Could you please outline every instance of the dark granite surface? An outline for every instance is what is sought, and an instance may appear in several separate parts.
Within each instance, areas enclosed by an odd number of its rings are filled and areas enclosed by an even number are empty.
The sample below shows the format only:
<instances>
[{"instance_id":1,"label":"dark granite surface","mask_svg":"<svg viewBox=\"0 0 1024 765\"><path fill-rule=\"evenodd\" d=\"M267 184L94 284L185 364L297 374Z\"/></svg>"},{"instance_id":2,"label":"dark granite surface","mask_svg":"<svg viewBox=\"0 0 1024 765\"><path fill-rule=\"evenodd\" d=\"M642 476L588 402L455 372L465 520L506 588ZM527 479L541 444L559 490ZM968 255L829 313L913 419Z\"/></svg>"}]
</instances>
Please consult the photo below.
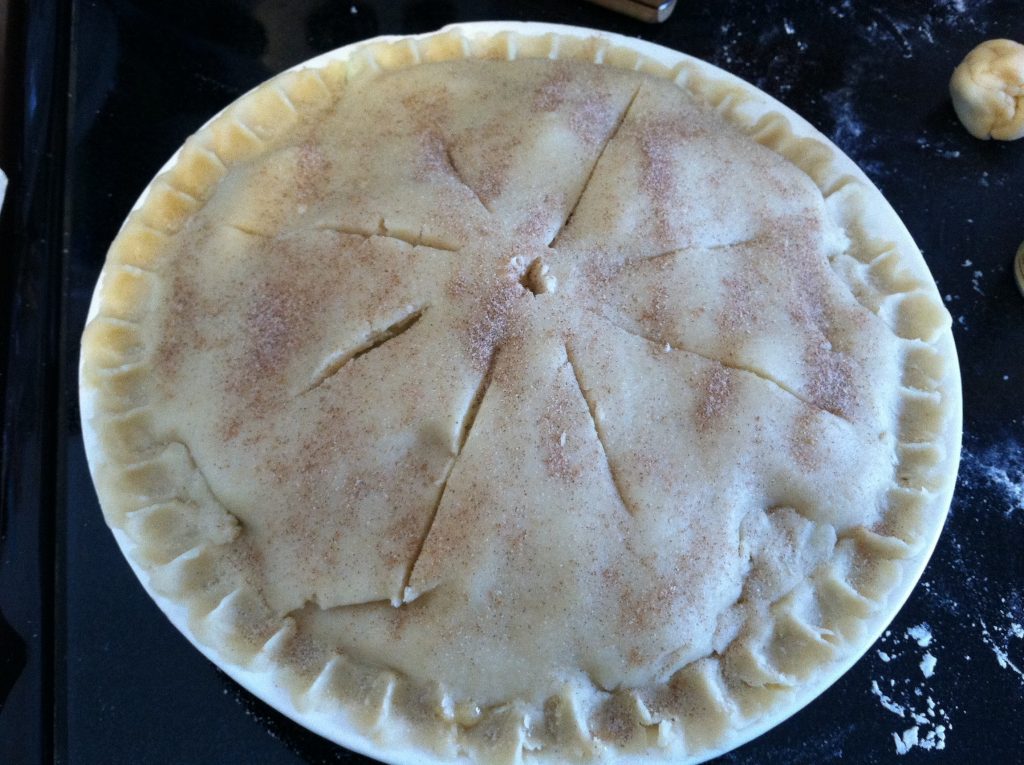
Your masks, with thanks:
<instances>
[{"instance_id":1,"label":"dark granite surface","mask_svg":"<svg viewBox=\"0 0 1024 765\"><path fill-rule=\"evenodd\" d=\"M1024 8L1017 0L825 3L682 0L669 22L653 28L581 2L490 2L187 1L54 1L15 6L30 56L24 72L24 131L4 135L5 157L15 157L0 246L12 276L12 330L6 349L0 572L0 762L137 763L286 763L369 762L308 733L238 688L188 644L143 593L103 523L83 458L76 397L77 344L92 288L109 242L143 186L190 132L235 97L279 70L334 47L379 34L429 31L452 21L506 19L571 23L638 36L698 56L749 80L802 114L856 160L885 193L919 243L953 315L964 380L965 442L961 476L947 528L920 584L881 642L823 696L776 729L720 760L731 763L1024 762L1024 558L1024 303L1009 268L1024 233L1024 144L974 141L959 125L950 106L946 83L953 67L978 41L995 36L1024 40Z\"/></svg>"}]
</instances>

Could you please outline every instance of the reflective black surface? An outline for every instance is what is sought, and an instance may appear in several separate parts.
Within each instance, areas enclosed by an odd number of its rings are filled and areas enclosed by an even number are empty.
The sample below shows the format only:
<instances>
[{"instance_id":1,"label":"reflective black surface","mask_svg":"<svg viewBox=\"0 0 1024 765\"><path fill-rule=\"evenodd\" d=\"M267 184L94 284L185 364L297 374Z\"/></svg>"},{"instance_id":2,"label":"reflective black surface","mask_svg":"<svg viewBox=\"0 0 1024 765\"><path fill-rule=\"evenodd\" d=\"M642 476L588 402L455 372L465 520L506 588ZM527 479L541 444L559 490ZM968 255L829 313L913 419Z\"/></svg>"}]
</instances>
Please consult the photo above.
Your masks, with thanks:
<instances>
[{"instance_id":1,"label":"reflective black surface","mask_svg":"<svg viewBox=\"0 0 1024 765\"><path fill-rule=\"evenodd\" d=\"M56 760L69 763L364 762L274 713L223 676L175 631L141 590L105 528L85 466L78 421L76 375L78 341L93 284L110 241L142 188L183 139L223 105L275 72L326 50L377 34L427 31L457 20L510 19L571 23L637 35L706 59L755 83L806 117L860 163L897 209L922 248L953 314L964 379L965 461L950 521L924 578L882 642L814 704L771 732L722 760L739 763L1024 761L1020 711L1024 697L1024 488L1024 301L1014 286L1010 261L1024 233L1024 143L985 143L969 138L952 113L946 88L951 69L971 47L990 36L1024 40L1024 12L1018 0L927 3L825 3L682 0L669 23L653 28L581 2L348 2L305 0L299 2L52 0L22 4L25 61L20 130L2 136L13 188L3 213L6 313L13 325L5 356L0 578L0 763Z\"/></svg>"}]
</instances>

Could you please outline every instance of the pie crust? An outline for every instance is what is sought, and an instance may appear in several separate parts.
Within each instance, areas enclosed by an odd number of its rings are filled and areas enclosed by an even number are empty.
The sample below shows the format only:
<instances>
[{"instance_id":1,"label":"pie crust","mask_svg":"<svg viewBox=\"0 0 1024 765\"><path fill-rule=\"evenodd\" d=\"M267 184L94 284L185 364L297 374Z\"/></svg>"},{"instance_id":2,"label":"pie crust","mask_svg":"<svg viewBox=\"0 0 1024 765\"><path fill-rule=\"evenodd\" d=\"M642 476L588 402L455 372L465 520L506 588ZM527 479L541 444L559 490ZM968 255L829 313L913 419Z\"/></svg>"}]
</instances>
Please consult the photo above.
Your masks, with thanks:
<instances>
[{"instance_id":1,"label":"pie crust","mask_svg":"<svg viewBox=\"0 0 1024 765\"><path fill-rule=\"evenodd\" d=\"M238 100L191 137L149 188L110 248L83 340L81 390L90 463L106 518L147 588L203 651L319 733L390 762L697 761L747 740L811 700L865 651L904 602L935 544L950 501L959 455L961 400L951 322L922 257L895 213L858 168L806 122L753 87L692 57L613 35L550 25L460 25L425 36L376 40L343 49L275 78Z\"/></svg>"}]
</instances>

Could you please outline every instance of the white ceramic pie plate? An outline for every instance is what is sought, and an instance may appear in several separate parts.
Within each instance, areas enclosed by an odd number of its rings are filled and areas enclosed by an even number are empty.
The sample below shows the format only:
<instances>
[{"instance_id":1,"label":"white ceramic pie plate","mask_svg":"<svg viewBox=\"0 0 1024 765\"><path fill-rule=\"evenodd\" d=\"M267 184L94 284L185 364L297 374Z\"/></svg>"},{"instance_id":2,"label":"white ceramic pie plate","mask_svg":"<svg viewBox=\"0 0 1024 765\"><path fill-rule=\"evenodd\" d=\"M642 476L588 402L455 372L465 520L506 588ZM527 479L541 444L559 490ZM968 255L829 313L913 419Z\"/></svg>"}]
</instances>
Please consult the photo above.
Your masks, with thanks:
<instances>
[{"instance_id":1,"label":"white ceramic pie plate","mask_svg":"<svg viewBox=\"0 0 1024 765\"><path fill-rule=\"evenodd\" d=\"M133 571L149 594L174 626L206 657L249 692L304 727L343 747L397 765L450 762L393 741L383 743L360 734L357 727L337 707L328 710L300 709L284 688L275 683L270 671L257 665L248 668L228 662L212 648L200 642L188 626L187 608L153 591L149 574L136 564L131 553L134 544L123 531L113 528L113 534ZM942 525L937 523L916 564L908 568L904 582L890 593L889 600L870 632L871 638L864 647L812 682L802 686L785 709L743 728L724 747L704 752L691 762L700 763L744 744L789 718L827 689L867 652L898 612L920 578L938 540ZM505 31L534 35L551 33L582 38L600 37L618 46L627 47L670 67L687 60L718 78L740 83L753 95L752 86L725 71L680 52L637 39L586 28L542 23L502 22L483 22L451 25L441 32L456 30L467 36L488 36ZM784 112L794 133L831 144L820 132L790 109L757 89L751 112ZM83 436L89 466L94 478L101 453L97 434L91 425L95 409L95 396L85 387L81 387L81 412ZM398 36L384 36L338 48L291 68L298 69L322 66L328 61L349 58L362 47L373 43L402 39ZM857 177L881 198L881 194L853 161L835 149L843 172ZM950 428L948 454L960 454L961 412L955 412L957 428ZM618 761L649 765L659 759L655 756L621 756ZM88 320L97 315L102 275L91 301ZM948 508L954 482L951 478L946 488L944 506ZM177 151L158 172L167 171L178 159ZM901 223L894 233L898 238L911 237ZM953 392L958 408L961 400L958 375ZM133 209L140 209L150 190L146 187ZM415 37L429 37L436 32ZM470 763L466 757L458 761Z\"/></svg>"}]
</instances>

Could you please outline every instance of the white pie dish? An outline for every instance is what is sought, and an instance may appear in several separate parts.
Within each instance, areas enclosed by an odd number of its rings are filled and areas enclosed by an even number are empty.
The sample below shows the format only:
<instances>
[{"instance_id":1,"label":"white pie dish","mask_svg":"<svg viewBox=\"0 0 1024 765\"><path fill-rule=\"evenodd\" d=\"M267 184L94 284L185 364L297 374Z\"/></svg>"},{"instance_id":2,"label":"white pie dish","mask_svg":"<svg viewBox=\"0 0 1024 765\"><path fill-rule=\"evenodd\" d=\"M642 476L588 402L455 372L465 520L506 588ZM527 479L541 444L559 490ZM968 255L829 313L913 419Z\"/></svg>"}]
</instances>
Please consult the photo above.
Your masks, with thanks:
<instances>
[{"instance_id":1,"label":"white pie dish","mask_svg":"<svg viewBox=\"0 0 1024 765\"><path fill-rule=\"evenodd\" d=\"M287 716L328 739L348 748L388 762L399 763L451 761L430 758L418 749L404 747L394 741L383 743L360 733L357 725L342 718L337 710L300 709L291 692L275 683L272 673L257 661L248 668L226 660L194 634L188 625L187 610L181 605L155 592L150 585L148 574L136 563L131 553L132 542L123 532L115 529L115 537L143 585L175 626L205 655L245 688ZM802 686L780 713L767 716L739 731L723 747L701 752L695 762L708 759L754 738L796 712L833 683L869 649L907 598L920 577L937 541L942 524L940 520L932 524L928 538L923 540L912 565L905 570L900 584L893 588L881 613L868 627L871 639L863 642L860 651L851 653L815 681ZM671 67L686 61L706 71L718 80L742 83L730 75L680 53L637 40L586 29L540 24L495 23L450 26L468 37L490 35L500 32L515 32L527 35L554 34L582 38L599 37ZM757 98L744 107L748 110L784 114L795 136L827 141L813 127L771 98L758 92ZM83 431L90 466L95 478L96 462L101 451L92 423L95 410L89 391L83 387L82 406ZM351 56L362 48L390 38L379 38L345 47L300 65L296 69L313 66ZM837 161L846 163L841 169L881 198L869 179L836 149ZM950 456L959 454L959 413L958 404L954 416L956 426L947 428L945 450ZM892 239L909 242L909 247L915 249L908 233L900 224L898 229L889 232ZM952 492L954 468L942 489L946 508ZM96 316L101 285L97 285L89 318ZM946 390L959 402L959 378ZM620 755L617 762L634 762L630 755ZM645 755L634 760L648 763L658 761ZM946 351L955 360L955 352L950 342ZM148 189L135 206L138 210L145 200ZM173 166L176 155L164 166L165 170ZM753 89L743 84L748 93Z\"/></svg>"}]
</instances>

